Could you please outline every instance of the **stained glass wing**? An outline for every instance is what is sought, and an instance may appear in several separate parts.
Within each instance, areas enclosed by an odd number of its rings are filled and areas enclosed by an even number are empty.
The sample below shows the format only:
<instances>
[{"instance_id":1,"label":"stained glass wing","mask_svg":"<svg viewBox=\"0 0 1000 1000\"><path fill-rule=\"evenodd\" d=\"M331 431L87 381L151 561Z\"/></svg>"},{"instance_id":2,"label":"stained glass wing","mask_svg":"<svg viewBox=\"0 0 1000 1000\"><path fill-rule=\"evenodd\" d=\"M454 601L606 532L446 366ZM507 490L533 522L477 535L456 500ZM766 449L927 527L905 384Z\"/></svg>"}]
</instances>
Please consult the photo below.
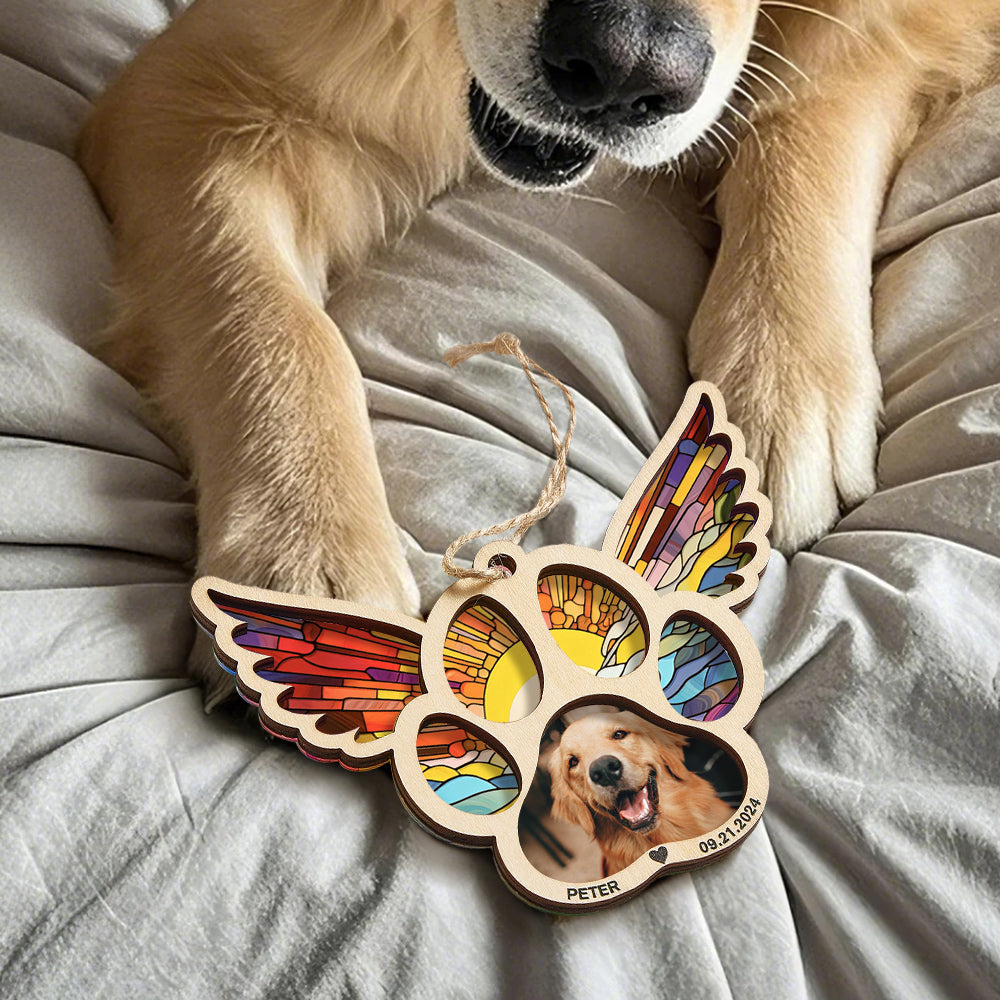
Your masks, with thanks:
<instances>
[{"instance_id":1,"label":"stained glass wing","mask_svg":"<svg viewBox=\"0 0 1000 1000\"><path fill-rule=\"evenodd\" d=\"M692 591L723 599L729 606L741 606L751 599L770 552L765 533L770 523L770 505L757 489L758 472L745 456L742 434L726 421L720 393L707 383L698 383L690 389L680 414L627 493L608 530L603 549L633 568L660 592Z\"/></svg>"},{"instance_id":2,"label":"stained glass wing","mask_svg":"<svg viewBox=\"0 0 1000 1000\"><path fill-rule=\"evenodd\" d=\"M262 703L262 695L271 694L280 709L279 718L262 718L262 722L279 735L293 738L306 727L326 737L352 733L355 744L372 743L392 733L402 708L420 692L420 633L389 622L372 620L351 612L307 610L233 594L237 588L196 585L193 599L196 619L215 636L216 656L223 668L235 673L239 692L249 701Z\"/></svg>"}]
</instances>

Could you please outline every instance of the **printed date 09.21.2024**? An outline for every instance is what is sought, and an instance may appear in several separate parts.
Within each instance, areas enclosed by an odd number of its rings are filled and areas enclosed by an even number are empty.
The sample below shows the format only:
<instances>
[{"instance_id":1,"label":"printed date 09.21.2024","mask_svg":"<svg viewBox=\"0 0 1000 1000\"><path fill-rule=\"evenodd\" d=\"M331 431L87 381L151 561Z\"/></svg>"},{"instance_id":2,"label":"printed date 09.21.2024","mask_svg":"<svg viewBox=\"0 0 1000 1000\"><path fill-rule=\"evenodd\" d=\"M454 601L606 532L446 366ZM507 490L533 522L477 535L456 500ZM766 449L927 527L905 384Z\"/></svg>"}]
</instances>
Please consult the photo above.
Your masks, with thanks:
<instances>
[{"instance_id":1,"label":"printed date 09.21.2024","mask_svg":"<svg viewBox=\"0 0 1000 1000\"><path fill-rule=\"evenodd\" d=\"M751 825L753 817L758 811L761 805L760 801L755 798L751 798L746 806L737 814L733 818L730 824L714 836L701 841L699 846L702 853L708 853L726 846L739 837Z\"/></svg>"}]
</instances>

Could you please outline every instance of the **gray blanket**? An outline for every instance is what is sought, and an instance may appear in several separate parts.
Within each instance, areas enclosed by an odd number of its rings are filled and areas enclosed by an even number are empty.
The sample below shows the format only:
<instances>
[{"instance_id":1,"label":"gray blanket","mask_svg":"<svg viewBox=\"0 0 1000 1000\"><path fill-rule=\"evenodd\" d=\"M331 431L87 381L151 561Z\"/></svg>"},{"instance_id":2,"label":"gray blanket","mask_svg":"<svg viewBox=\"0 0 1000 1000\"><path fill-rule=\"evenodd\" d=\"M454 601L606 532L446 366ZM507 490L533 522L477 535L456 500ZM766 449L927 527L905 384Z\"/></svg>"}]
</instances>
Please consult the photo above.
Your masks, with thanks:
<instances>
[{"instance_id":1,"label":"gray blanket","mask_svg":"<svg viewBox=\"0 0 1000 1000\"><path fill-rule=\"evenodd\" d=\"M746 620L760 643L768 675L767 696L753 730L770 766L772 787L766 820L735 855L704 871L667 879L616 911L557 919L527 908L504 889L487 854L439 844L408 819L385 773L353 774L309 761L284 744L268 743L233 711L207 716L182 667L193 633L186 602L195 525L182 466L152 430L136 392L87 352L108 313L109 228L69 153L88 100L177 5L153 0L5 0L0 6L0 783L0 997L386 996L995 997L1000 976L1000 753L1000 500L1000 90L969 98L912 153L892 191L879 241L874 310L887 404L879 493L788 566L776 556ZM529 388L509 359L480 358L454 373L439 363L443 348L509 330L574 389L581 411L566 502L528 541L597 543L618 499L667 424L687 384L682 340L709 266L700 242L677 220L668 191L645 203L634 185L604 196L530 198L481 183L437 202L405 241L330 302L364 370L390 499L428 606L443 586L439 554L455 536L529 507L548 470L550 442Z\"/></svg>"}]
</instances>

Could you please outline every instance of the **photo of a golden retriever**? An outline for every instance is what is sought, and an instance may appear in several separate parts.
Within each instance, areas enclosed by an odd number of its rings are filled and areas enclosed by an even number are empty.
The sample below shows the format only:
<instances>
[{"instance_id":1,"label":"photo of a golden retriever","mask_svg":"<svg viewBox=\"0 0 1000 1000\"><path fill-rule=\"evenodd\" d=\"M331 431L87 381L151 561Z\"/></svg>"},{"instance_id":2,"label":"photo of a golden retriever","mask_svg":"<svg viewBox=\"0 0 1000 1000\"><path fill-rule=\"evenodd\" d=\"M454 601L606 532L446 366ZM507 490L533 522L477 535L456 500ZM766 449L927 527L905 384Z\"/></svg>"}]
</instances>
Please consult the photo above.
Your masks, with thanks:
<instances>
[{"instance_id":1,"label":"photo of a golden retriever","mask_svg":"<svg viewBox=\"0 0 1000 1000\"><path fill-rule=\"evenodd\" d=\"M714 775L724 787L718 787L690 767L685 754L689 738L667 731L630 712L603 708L579 711L563 721L564 728L542 751L540 772L521 818L522 841L534 864L546 873L568 880L615 875L653 847L707 835L726 824L743 794L732 763L721 750L704 743L704 760L717 763ZM588 870L566 864L578 857L590 858ZM549 859L536 848L530 851L532 837L547 852ZM543 804L547 777L548 805Z\"/></svg>"},{"instance_id":2,"label":"photo of a golden retriever","mask_svg":"<svg viewBox=\"0 0 1000 1000\"><path fill-rule=\"evenodd\" d=\"M874 232L889 182L918 129L961 93L984 84L995 67L1000 0L510 0L194 0L115 82L99 102L80 140L79 157L113 223L116 240L115 313L102 350L106 359L145 391L190 468L198 490L199 572L279 590L341 597L414 614L419 602L379 476L359 370L325 304L330 287L364 266L375 250L401 234L429 201L480 167L525 190L556 190L582 182L593 171L722 166L714 204L722 235L713 274L688 338L690 372L718 384L774 504L773 542L787 553L807 545L873 491L881 386L873 351L870 294ZM210 686L210 701L231 688L205 646L191 666Z\"/></svg>"}]
</instances>

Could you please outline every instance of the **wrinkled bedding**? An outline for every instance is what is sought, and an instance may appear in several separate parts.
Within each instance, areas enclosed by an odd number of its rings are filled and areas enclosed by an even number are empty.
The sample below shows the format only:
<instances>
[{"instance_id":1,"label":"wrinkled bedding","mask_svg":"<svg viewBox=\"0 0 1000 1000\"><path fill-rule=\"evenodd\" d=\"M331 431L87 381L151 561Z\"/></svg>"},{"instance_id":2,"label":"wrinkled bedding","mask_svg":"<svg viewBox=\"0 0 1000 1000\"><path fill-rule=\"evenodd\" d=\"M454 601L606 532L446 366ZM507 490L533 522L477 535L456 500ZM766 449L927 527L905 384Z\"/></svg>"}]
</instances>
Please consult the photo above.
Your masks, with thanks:
<instances>
[{"instance_id":1,"label":"wrinkled bedding","mask_svg":"<svg viewBox=\"0 0 1000 1000\"><path fill-rule=\"evenodd\" d=\"M283 744L265 741L234 709L207 716L183 666L194 633L186 602L195 526L185 473L131 387L87 352L107 316L110 230L70 153L87 104L143 38L161 29L179 4L152 0L6 0L0 7L0 846L0 997L386 996L993 997L1000 981L1000 707L1000 89L965 99L943 126L920 140L893 187L879 236L875 302L878 353L887 389L879 492L813 548L788 562L774 555L756 603L745 613L768 668L767 696L753 729L771 769L767 817L737 853L709 869L663 881L621 909L557 919L530 909L504 889L487 853L442 845L410 822L384 773L353 774L311 762ZM443 586L439 554L455 536L529 507L548 471L550 440L529 388L509 359L479 358L454 373L439 362L445 347L510 331L573 388L581 410L566 501L527 541L597 543L616 504L681 400L687 381L682 340L708 270L700 239L672 213L670 192L654 193L654 210L633 184L603 196L530 198L481 182L438 201L403 242L330 300L364 371L390 502L428 606Z\"/></svg>"}]
</instances>

